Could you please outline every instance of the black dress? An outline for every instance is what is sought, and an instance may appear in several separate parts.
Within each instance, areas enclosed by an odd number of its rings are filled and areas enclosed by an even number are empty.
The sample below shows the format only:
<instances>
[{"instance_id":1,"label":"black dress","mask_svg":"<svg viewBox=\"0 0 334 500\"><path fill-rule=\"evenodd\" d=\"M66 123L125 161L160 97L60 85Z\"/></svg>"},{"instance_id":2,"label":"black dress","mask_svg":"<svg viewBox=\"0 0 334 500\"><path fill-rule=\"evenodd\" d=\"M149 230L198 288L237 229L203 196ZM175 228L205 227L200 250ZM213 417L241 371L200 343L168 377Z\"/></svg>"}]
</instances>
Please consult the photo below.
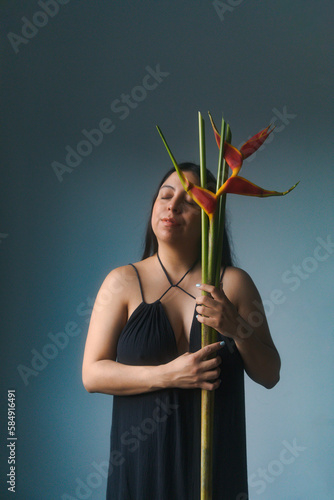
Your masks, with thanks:
<instances>
[{"instance_id":1,"label":"black dress","mask_svg":"<svg viewBox=\"0 0 334 500\"><path fill-rule=\"evenodd\" d=\"M201 389L166 389L157 391L128 396L114 396L109 470L106 500L200 500L200 415ZM213 500L248 500L246 451L243 362L233 341L220 335L226 344L218 353L222 360L220 377L222 381L215 393L213 485ZM160 299L152 303L145 302L138 272L135 267L143 300L130 317L119 337L117 352L117 362L130 365L157 365L167 363L178 356L175 336ZM196 320L195 311L190 334L190 352L194 352L201 348L200 323ZM179 285L183 278L176 285L172 284L163 267L171 286L163 295L173 286L186 293Z\"/></svg>"}]
</instances>

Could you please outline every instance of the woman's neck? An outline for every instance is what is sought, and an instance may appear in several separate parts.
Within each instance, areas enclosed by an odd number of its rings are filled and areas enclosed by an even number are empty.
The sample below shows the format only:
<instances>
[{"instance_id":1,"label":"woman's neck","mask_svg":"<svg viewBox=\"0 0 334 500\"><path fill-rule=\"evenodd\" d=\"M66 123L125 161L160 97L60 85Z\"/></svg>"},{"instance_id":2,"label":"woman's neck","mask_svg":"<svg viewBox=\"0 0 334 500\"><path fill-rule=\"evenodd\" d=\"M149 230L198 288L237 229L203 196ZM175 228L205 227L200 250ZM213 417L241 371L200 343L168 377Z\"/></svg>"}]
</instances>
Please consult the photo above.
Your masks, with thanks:
<instances>
[{"instance_id":1,"label":"woman's neck","mask_svg":"<svg viewBox=\"0 0 334 500\"><path fill-rule=\"evenodd\" d=\"M184 274L187 270L193 266L196 260L199 259L199 251L191 251L191 249L179 249L174 247L172 248L168 246L164 245L159 245L158 252L160 259L164 266L168 270L171 275L175 275Z\"/></svg>"}]
</instances>

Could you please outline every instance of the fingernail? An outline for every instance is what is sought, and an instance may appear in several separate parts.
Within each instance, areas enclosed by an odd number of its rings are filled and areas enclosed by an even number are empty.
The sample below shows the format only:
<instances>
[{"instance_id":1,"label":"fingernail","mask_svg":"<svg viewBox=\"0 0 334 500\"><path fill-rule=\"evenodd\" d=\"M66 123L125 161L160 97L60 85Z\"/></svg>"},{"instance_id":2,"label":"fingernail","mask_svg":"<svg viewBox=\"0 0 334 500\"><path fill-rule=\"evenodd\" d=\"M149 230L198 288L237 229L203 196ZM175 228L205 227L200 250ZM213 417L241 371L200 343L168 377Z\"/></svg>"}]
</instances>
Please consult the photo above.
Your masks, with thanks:
<instances>
[{"instance_id":1,"label":"fingernail","mask_svg":"<svg viewBox=\"0 0 334 500\"><path fill-rule=\"evenodd\" d=\"M196 316L196 320L199 316L199 315L198 313Z\"/></svg>"},{"instance_id":2,"label":"fingernail","mask_svg":"<svg viewBox=\"0 0 334 500\"><path fill-rule=\"evenodd\" d=\"M220 344L220 346L224 346L225 345L225 341L221 341Z\"/></svg>"},{"instance_id":3,"label":"fingernail","mask_svg":"<svg viewBox=\"0 0 334 500\"><path fill-rule=\"evenodd\" d=\"M202 285L199 283L194 286L199 287Z\"/></svg>"}]
</instances>

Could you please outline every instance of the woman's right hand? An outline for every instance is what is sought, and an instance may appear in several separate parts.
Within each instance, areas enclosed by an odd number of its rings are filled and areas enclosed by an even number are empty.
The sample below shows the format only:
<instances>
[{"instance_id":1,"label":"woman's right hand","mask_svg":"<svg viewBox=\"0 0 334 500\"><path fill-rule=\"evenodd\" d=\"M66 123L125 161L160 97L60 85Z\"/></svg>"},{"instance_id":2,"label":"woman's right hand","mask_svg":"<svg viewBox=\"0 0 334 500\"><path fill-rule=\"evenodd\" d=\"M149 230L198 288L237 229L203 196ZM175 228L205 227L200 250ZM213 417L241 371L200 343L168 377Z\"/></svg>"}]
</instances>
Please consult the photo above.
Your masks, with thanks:
<instances>
[{"instance_id":1,"label":"woman's right hand","mask_svg":"<svg viewBox=\"0 0 334 500\"><path fill-rule=\"evenodd\" d=\"M166 387L171 387L187 389L191 389L198 388L211 391L217 389L220 384L219 374L220 370L219 366L222 360L219 356L215 356L211 359L207 359L216 353L221 347L220 342L216 342L202 348L194 353L186 352L164 366L164 376Z\"/></svg>"}]
</instances>

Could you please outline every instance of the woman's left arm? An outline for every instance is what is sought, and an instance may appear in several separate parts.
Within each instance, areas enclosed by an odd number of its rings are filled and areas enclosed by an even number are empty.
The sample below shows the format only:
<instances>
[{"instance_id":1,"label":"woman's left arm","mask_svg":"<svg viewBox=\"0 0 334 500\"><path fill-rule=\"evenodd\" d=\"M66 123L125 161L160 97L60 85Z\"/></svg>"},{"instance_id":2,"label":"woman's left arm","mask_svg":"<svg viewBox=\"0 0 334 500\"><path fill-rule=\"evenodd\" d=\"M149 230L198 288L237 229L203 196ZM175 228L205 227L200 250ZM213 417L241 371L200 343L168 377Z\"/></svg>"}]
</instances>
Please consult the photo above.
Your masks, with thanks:
<instances>
[{"instance_id":1,"label":"woman's left arm","mask_svg":"<svg viewBox=\"0 0 334 500\"><path fill-rule=\"evenodd\" d=\"M224 291L212 286L202 284L199 289L209 293L209 295L198 297L197 302L198 321L214 328L223 335L233 339L243 360L246 372L254 381L269 389L275 386L279 380L279 375L281 363L280 357L272 339L259 292L248 274L240 269L228 267L224 276Z\"/></svg>"}]
</instances>

